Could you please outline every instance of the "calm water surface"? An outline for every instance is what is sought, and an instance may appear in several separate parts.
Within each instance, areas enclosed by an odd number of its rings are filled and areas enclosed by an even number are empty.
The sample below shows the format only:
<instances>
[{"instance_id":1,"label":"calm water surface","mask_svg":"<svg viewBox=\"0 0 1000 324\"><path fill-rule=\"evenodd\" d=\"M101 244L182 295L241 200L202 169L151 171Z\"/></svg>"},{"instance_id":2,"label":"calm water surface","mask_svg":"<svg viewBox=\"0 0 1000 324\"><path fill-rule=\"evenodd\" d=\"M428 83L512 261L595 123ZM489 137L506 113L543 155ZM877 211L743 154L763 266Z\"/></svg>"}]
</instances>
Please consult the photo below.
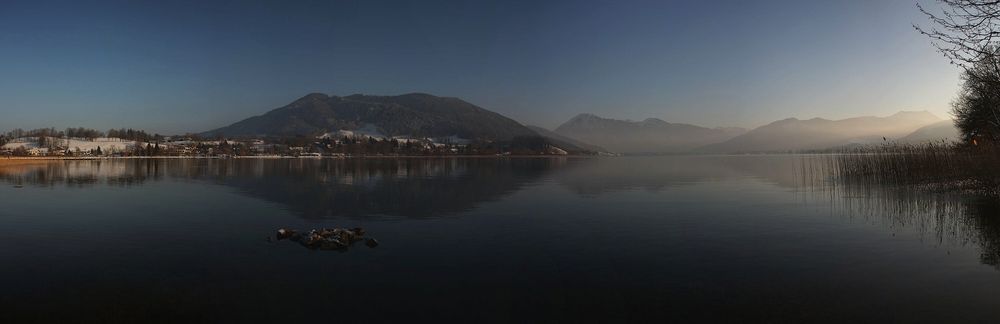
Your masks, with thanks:
<instances>
[{"instance_id":1,"label":"calm water surface","mask_svg":"<svg viewBox=\"0 0 1000 324\"><path fill-rule=\"evenodd\" d=\"M181 160L68 161L47 164L0 167L0 259L0 323L61 320L96 322L288 322L308 320L347 322L399 321L504 322L992 322L1000 315L1000 203L964 197L922 194L899 188L853 188L829 184L807 156L684 156L674 157L519 159ZM344 252L308 250L292 242L267 240L277 228L357 227L363 227L382 244L375 249L359 244Z\"/></svg>"}]
</instances>

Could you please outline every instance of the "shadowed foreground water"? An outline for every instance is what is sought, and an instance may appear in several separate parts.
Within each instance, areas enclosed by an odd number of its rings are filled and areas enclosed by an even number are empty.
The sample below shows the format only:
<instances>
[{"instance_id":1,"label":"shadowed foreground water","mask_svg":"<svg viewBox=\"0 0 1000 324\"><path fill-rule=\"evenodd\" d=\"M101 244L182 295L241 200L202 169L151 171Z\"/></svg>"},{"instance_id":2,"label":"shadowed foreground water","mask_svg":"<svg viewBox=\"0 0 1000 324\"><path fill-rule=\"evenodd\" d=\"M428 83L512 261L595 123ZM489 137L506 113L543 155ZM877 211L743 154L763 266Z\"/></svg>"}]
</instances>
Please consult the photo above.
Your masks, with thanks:
<instances>
[{"instance_id":1,"label":"shadowed foreground water","mask_svg":"<svg viewBox=\"0 0 1000 324\"><path fill-rule=\"evenodd\" d=\"M549 322L665 321L684 322L988 322L1000 315L1000 227L998 202L938 194L922 194L901 188L835 186L805 162L810 156L681 156L677 157L514 159L170 160L68 161L0 168L0 227L4 231L0 254L0 321L170 322L183 321L238 322L350 321ZM278 227L307 228L362 226L382 243L374 249L359 244L344 252L312 251L290 242L266 240Z\"/></svg>"}]
</instances>

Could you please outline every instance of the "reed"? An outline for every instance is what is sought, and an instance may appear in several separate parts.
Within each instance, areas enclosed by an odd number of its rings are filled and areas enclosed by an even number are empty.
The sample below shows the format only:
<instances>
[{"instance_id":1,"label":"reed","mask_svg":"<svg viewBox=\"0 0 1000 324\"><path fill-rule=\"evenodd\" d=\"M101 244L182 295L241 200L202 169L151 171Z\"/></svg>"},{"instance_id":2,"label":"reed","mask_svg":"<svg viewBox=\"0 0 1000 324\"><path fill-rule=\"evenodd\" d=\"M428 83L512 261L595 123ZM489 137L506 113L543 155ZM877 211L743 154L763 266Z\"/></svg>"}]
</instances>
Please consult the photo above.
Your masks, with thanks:
<instances>
[{"instance_id":1,"label":"reed","mask_svg":"<svg viewBox=\"0 0 1000 324\"><path fill-rule=\"evenodd\" d=\"M902 186L907 188L965 192L993 196L998 196L1000 181L1000 147L993 145L966 145L938 142L917 145L909 144L886 143L878 145L872 145L846 150L838 154L827 155L823 162L825 171L840 185L861 186Z\"/></svg>"}]
</instances>

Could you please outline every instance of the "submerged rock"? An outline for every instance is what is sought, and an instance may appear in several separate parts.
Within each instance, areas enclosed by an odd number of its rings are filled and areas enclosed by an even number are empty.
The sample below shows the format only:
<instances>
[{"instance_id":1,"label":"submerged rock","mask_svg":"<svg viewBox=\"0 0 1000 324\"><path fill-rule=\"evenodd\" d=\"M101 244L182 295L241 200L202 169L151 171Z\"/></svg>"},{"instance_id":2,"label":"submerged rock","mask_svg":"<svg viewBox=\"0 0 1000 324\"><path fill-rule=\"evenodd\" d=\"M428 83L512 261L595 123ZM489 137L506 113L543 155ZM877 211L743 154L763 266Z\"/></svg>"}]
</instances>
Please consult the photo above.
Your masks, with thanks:
<instances>
[{"instance_id":1,"label":"submerged rock","mask_svg":"<svg viewBox=\"0 0 1000 324\"><path fill-rule=\"evenodd\" d=\"M313 229L303 234L294 230L282 228L276 231L278 240L288 239L311 249L330 250L344 250L350 247L353 243L365 240L368 247L374 247L379 244L374 238L364 238L366 231L362 228L347 229L343 228L331 228Z\"/></svg>"},{"instance_id":2,"label":"submerged rock","mask_svg":"<svg viewBox=\"0 0 1000 324\"><path fill-rule=\"evenodd\" d=\"M296 231L282 228L277 230L277 234L276 236L278 240L282 240L285 239L290 238L296 234Z\"/></svg>"}]
</instances>

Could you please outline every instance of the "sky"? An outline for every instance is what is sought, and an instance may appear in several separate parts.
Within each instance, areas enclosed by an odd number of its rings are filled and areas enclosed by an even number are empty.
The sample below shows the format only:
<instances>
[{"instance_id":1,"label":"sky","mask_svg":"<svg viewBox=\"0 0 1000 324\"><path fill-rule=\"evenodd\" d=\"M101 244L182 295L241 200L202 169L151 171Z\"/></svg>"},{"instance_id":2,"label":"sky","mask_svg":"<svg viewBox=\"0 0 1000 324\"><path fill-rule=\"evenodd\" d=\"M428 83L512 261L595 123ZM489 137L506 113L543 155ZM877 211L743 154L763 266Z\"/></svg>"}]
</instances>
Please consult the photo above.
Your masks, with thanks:
<instances>
[{"instance_id":1,"label":"sky","mask_svg":"<svg viewBox=\"0 0 1000 324\"><path fill-rule=\"evenodd\" d=\"M754 127L788 117L837 119L865 115L889 115L901 110L926 110L945 118L959 87L959 74L911 24L927 24L912 1L725 1L517 1L378 1L32 1L0 0L0 129L81 126L101 129L131 127L166 134L206 131L277 108L313 91L342 96L356 93L386 95L420 92L462 99L528 124L552 128L580 113L635 120L650 118L708 126Z\"/></svg>"}]
</instances>

